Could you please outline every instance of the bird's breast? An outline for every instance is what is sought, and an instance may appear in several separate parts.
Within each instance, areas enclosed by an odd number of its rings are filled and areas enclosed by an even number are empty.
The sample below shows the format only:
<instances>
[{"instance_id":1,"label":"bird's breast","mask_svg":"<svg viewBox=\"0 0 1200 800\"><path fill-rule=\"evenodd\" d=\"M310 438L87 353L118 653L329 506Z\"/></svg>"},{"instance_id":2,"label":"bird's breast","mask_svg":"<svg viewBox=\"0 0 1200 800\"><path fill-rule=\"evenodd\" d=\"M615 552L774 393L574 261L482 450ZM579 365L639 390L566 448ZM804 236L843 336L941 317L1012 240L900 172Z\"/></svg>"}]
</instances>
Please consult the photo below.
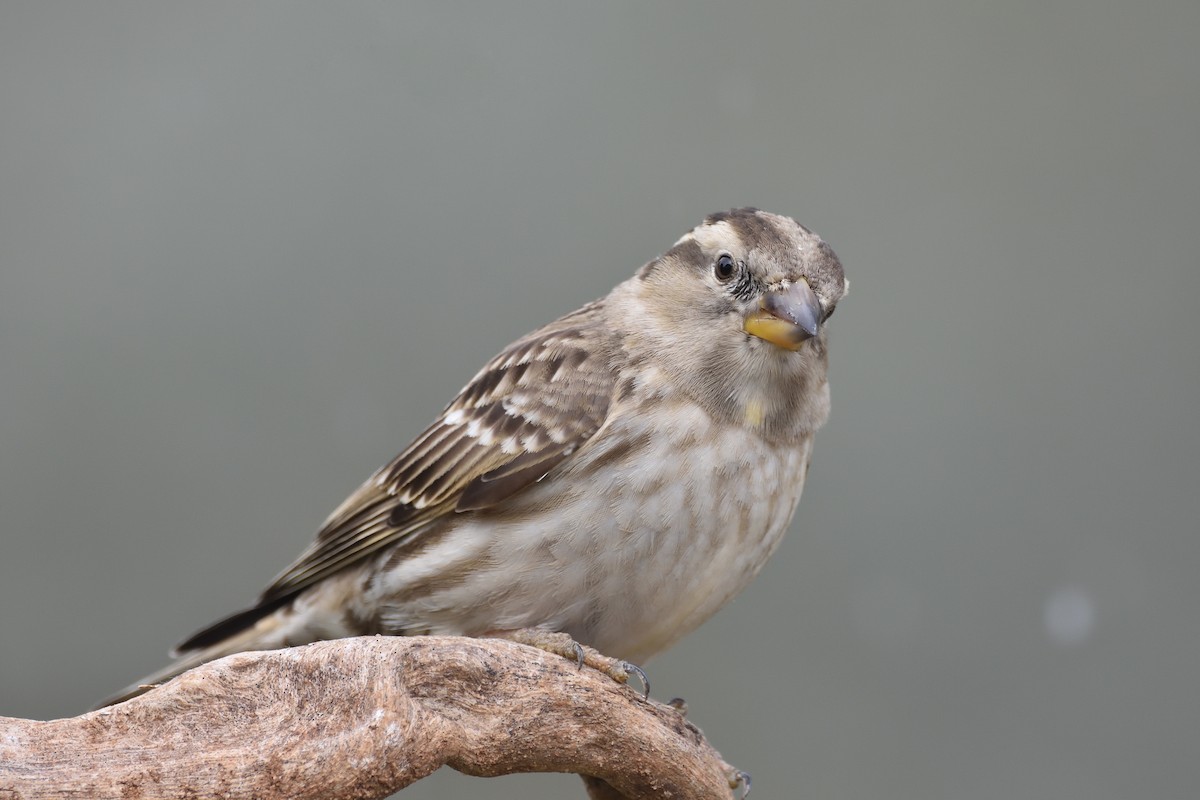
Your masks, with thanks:
<instances>
[{"instance_id":1,"label":"bird's breast","mask_svg":"<svg viewBox=\"0 0 1200 800\"><path fill-rule=\"evenodd\" d=\"M602 651L640 662L669 646L720 609L751 581L777 547L792 518L805 479L811 439L788 445L774 445L743 429L715 422L703 409L689 402L667 403L647 414L629 416L564 473L593 474L589 483L599 491L575 498L573 505L582 520L588 521L573 538L576 548L582 543L587 573L582 582L591 597L592 613L577 633ZM612 455L624 450L624 457L613 460Z\"/></svg>"}]
</instances>

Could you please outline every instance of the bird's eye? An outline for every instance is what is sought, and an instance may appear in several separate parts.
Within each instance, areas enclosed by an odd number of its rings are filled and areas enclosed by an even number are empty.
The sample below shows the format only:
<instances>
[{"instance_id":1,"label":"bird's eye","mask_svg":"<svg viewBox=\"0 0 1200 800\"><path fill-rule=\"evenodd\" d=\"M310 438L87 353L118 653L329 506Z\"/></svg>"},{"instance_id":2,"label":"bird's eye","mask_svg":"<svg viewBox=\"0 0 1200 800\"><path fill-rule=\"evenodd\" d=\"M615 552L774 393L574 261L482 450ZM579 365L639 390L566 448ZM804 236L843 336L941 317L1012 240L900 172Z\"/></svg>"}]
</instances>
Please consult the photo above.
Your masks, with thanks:
<instances>
[{"instance_id":1,"label":"bird's eye","mask_svg":"<svg viewBox=\"0 0 1200 800\"><path fill-rule=\"evenodd\" d=\"M714 266L714 274L717 279L722 282L727 282L735 275L735 263L730 255L726 254L722 254L717 260Z\"/></svg>"}]
</instances>

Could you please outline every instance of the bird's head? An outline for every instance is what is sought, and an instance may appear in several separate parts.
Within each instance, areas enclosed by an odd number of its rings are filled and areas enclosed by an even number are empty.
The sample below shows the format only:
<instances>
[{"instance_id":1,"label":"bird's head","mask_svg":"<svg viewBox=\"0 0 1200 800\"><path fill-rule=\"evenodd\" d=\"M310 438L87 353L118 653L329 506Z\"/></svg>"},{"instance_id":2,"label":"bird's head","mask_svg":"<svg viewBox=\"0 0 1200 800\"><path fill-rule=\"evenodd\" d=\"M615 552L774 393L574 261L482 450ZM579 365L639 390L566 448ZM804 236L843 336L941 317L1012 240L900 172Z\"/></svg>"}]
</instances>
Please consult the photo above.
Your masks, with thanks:
<instances>
[{"instance_id":1,"label":"bird's head","mask_svg":"<svg viewBox=\"0 0 1200 800\"><path fill-rule=\"evenodd\" d=\"M827 321L848 288L841 264L831 248L816 235L789 218L750 208L713 214L623 286L623 323L636 348L653 357L683 390L715 412L752 427L782 436L808 434L823 422L828 410L826 367Z\"/></svg>"}]
</instances>

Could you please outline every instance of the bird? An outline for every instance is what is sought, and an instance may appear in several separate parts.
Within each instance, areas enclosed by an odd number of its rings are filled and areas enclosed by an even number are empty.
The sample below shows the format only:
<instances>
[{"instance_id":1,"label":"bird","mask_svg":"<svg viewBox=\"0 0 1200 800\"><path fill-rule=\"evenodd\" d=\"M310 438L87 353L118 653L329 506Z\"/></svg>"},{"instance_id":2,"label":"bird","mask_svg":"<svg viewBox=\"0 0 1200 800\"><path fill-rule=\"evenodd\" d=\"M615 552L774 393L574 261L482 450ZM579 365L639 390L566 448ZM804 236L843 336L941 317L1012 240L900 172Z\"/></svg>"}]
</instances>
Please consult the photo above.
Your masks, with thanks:
<instances>
[{"instance_id":1,"label":"bird","mask_svg":"<svg viewBox=\"0 0 1200 800\"><path fill-rule=\"evenodd\" d=\"M487 363L428 427L333 511L306 550L265 589L253 606L213 623L176 646L176 661L105 701L105 705L125 700L205 662L240 651L275 649L362 634L506 636L530 643L567 641L625 666L644 663L712 616L757 576L791 524L809 468L814 437L829 415L827 322L849 287L841 263L828 243L793 219L750 207L714 213L606 295L519 338Z\"/></svg>"}]
</instances>

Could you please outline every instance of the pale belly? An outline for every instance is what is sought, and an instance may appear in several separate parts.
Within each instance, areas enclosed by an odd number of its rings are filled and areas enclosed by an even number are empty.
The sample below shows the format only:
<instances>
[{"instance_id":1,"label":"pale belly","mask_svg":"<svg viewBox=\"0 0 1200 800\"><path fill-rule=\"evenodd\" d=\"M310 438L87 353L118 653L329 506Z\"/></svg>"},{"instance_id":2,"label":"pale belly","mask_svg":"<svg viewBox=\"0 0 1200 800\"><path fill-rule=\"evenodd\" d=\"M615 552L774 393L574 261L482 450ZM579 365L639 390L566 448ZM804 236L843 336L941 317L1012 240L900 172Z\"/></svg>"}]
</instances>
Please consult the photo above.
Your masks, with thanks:
<instances>
[{"instance_id":1,"label":"pale belly","mask_svg":"<svg viewBox=\"0 0 1200 800\"><path fill-rule=\"evenodd\" d=\"M641 663L669 646L720 609L758 573L785 533L801 494L812 438L792 446L772 446L744 428L713 432L705 413L676 406L672 413L629 419L624 430L608 431L547 480L525 491L499 512L461 515L434 533L438 542L414 557L386 568L387 553L375 560L369 591L361 599L376 609L385 632L479 635L534 626L563 631L607 654Z\"/></svg>"}]
</instances>

